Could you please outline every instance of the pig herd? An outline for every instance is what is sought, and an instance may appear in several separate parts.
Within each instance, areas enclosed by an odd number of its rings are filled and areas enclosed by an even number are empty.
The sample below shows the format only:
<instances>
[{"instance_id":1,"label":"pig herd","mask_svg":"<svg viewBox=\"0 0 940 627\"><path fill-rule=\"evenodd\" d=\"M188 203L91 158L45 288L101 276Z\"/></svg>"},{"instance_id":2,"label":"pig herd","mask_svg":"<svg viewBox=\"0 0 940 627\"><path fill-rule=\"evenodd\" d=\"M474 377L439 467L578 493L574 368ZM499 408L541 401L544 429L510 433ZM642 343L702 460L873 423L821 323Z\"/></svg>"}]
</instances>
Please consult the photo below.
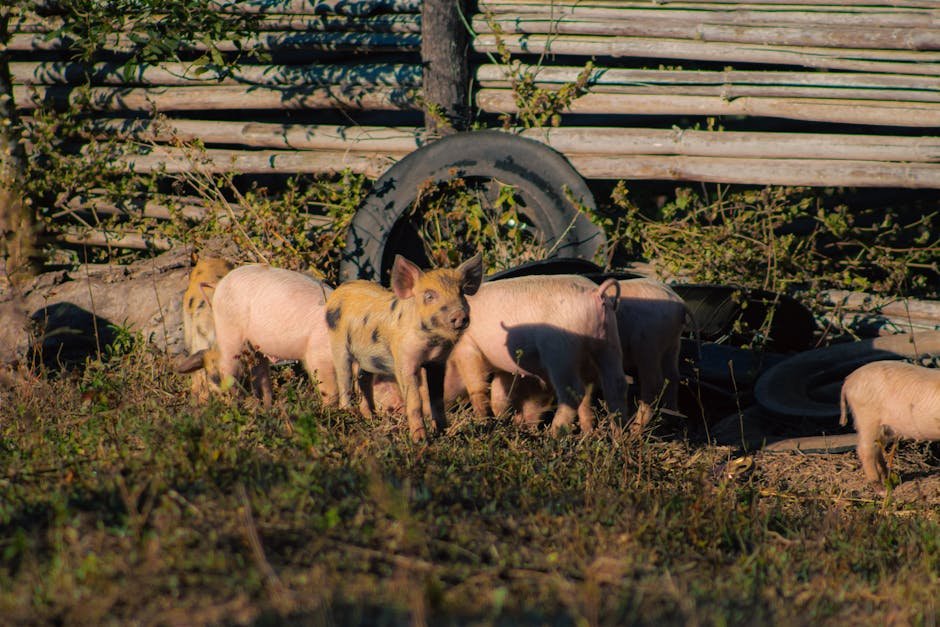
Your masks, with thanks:
<instances>
[{"instance_id":1,"label":"pig herd","mask_svg":"<svg viewBox=\"0 0 940 627\"><path fill-rule=\"evenodd\" d=\"M628 417L626 371L640 382L639 407L632 428L639 431L650 420L655 403L676 411L680 338L687 315L683 301L667 286L647 279L607 280L599 286L579 275L530 276L483 283L482 257L478 254L454 269L422 270L403 257L396 257L391 272L391 290L369 281L350 281L334 289L322 281L302 273L254 263L235 268L218 258L201 258L194 267L183 300L184 338L189 355L177 367L182 372L193 372L193 395L203 401L211 390L227 389L245 380L266 405L271 402L270 359L300 360L325 403L349 408L357 392L359 412L368 417L378 410L405 414L412 438L419 440L445 427L445 406L468 398L477 416L512 414L519 423L535 428L553 404L556 408L550 425L553 435L572 427L576 416L583 432L594 429L594 390L599 391L612 414ZM243 373L246 353L251 367Z\"/></svg>"},{"instance_id":2,"label":"pig herd","mask_svg":"<svg viewBox=\"0 0 940 627\"><path fill-rule=\"evenodd\" d=\"M270 360L300 360L325 403L348 409L357 395L359 411L368 418L378 411L405 415L413 440L425 440L428 429L440 434L446 426L445 407L461 399L468 399L477 417L509 414L519 424L535 428L554 405L550 429L554 436L571 429L576 418L583 434L594 429L597 390L618 427L629 418L626 373L638 382L637 408L629 428L638 433L648 424L657 405L676 412L680 337L689 315L683 300L666 285L649 279L607 280L600 285L577 275L528 276L484 282L482 258L479 254L453 269L424 270L398 255L391 270L391 290L366 280L348 281L335 289L306 274L255 263L234 268L225 260L208 257L197 261L183 299L184 337L188 356L179 363L178 371L194 373L191 392L201 402L212 390L220 391L245 382L266 405L271 404ZM877 442L888 428L897 436L940 440L940 371L929 382L932 398L908 404L911 415L882 419L887 408L861 395L874 393L863 369L848 379L843 392L843 425L849 408L853 411L859 438L858 450L867 476L875 482L885 480L885 466ZM904 372L894 363L875 376L891 378L894 391L928 385L922 372L914 373L917 384L904 386Z\"/></svg>"}]
</instances>

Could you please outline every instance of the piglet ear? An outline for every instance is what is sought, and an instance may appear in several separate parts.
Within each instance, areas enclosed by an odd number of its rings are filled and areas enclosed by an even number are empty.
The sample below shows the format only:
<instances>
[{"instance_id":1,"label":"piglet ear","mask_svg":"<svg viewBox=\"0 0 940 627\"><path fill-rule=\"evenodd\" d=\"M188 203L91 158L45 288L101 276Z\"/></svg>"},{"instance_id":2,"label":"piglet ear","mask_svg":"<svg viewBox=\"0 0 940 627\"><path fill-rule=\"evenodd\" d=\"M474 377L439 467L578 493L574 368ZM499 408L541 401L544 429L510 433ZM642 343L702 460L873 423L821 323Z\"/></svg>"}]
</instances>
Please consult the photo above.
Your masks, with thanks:
<instances>
[{"instance_id":1,"label":"piglet ear","mask_svg":"<svg viewBox=\"0 0 940 627\"><path fill-rule=\"evenodd\" d=\"M620 294L620 286L618 281L612 278L604 281L597 289L597 294L600 300L613 311L616 311L619 304Z\"/></svg>"},{"instance_id":2,"label":"piglet ear","mask_svg":"<svg viewBox=\"0 0 940 627\"><path fill-rule=\"evenodd\" d=\"M396 255L391 273L391 287L396 296L401 299L406 299L412 297L415 285L423 273L415 264L400 255Z\"/></svg>"},{"instance_id":3,"label":"piglet ear","mask_svg":"<svg viewBox=\"0 0 940 627\"><path fill-rule=\"evenodd\" d=\"M482 282L483 275L482 254L478 252L475 256L461 264L458 268L461 279L461 287L463 294L473 296L478 290Z\"/></svg>"}]
</instances>

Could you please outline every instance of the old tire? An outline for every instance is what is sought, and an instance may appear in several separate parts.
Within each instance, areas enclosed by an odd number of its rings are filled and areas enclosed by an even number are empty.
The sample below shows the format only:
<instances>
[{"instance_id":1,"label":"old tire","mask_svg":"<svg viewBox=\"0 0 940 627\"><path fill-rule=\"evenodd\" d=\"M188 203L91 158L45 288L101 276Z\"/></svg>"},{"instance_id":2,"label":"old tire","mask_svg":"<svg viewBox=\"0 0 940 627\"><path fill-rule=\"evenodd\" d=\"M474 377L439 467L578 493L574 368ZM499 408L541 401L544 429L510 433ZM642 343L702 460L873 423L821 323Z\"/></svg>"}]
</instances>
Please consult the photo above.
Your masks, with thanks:
<instances>
[{"instance_id":1,"label":"old tire","mask_svg":"<svg viewBox=\"0 0 940 627\"><path fill-rule=\"evenodd\" d=\"M417 257L415 235L400 227L408 218L408 212L422 186L428 182L441 183L458 178L493 180L512 185L525 200L524 215L535 227L556 256L592 259L605 240L603 231L577 210L568 199L565 190L570 190L571 196L592 211L596 209L592 194L583 179L559 153L536 141L497 131L479 131L448 136L413 152L394 165L378 180L352 220L340 268L340 279L345 280L360 278L385 280L396 252Z\"/></svg>"},{"instance_id":2,"label":"old tire","mask_svg":"<svg viewBox=\"0 0 940 627\"><path fill-rule=\"evenodd\" d=\"M758 380L754 390L756 399L760 406L776 415L809 418L831 418L839 415L839 391L845 377L859 367L872 361L911 358L925 354L940 355L940 331L927 331L913 334L901 334L841 344L800 353L768 369Z\"/></svg>"}]
</instances>

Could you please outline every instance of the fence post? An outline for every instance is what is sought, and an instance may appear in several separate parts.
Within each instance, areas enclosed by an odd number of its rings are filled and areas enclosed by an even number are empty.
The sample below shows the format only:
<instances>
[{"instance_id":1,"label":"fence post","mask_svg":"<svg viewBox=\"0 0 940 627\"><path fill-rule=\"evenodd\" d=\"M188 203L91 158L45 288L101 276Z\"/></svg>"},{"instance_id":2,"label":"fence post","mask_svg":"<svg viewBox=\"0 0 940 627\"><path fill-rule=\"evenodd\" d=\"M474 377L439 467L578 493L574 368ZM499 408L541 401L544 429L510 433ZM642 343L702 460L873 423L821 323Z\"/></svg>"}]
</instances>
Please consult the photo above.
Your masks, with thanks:
<instances>
[{"instance_id":1,"label":"fence post","mask_svg":"<svg viewBox=\"0 0 940 627\"><path fill-rule=\"evenodd\" d=\"M16 283L36 273L34 256L36 231L31 210L21 192L23 157L22 149L16 134L16 112L7 55L0 50L0 264L6 264L0 280L0 286L9 281ZM8 24L11 8L0 9L0 43L5 43L9 40Z\"/></svg>"},{"instance_id":2,"label":"fence post","mask_svg":"<svg viewBox=\"0 0 940 627\"><path fill-rule=\"evenodd\" d=\"M469 71L467 58L470 44L470 37L464 19L469 19L466 0L424 0L422 4L422 40L421 51L423 67L423 89L425 125L429 133L448 134L468 128L470 118L469 93Z\"/></svg>"}]
</instances>

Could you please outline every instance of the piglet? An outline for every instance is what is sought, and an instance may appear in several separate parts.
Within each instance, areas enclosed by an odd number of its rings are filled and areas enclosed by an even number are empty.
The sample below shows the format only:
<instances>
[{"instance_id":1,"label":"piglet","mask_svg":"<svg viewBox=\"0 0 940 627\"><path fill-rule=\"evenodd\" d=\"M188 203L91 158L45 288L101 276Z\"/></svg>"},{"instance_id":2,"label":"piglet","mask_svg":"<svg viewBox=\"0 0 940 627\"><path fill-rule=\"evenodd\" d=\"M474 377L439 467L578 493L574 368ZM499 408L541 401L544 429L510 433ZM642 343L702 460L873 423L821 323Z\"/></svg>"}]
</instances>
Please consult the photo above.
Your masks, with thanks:
<instances>
[{"instance_id":1,"label":"piglet","mask_svg":"<svg viewBox=\"0 0 940 627\"><path fill-rule=\"evenodd\" d=\"M683 300L674 291L664 284L650 279L640 278L619 281L620 297L616 314L623 358L623 370L638 379L639 389L639 398L637 414L630 428L639 432L652 418L654 403L661 398L663 407L673 411L678 411L679 361L681 337L687 314L687 308Z\"/></svg>"},{"instance_id":2,"label":"piglet","mask_svg":"<svg viewBox=\"0 0 940 627\"><path fill-rule=\"evenodd\" d=\"M940 370L913 365L902 361L875 361L860 367L847 377L842 387L840 400L841 412L840 425L847 425L847 413L851 411L858 436L857 450L867 479L883 485L888 477L888 470L879 439L908 438L919 440L940 440Z\"/></svg>"},{"instance_id":3,"label":"piglet","mask_svg":"<svg viewBox=\"0 0 940 627\"><path fill-rule=\"evenodd\" d=\"M619 286L612 278L599 286L584 277L561 275L557 276L529 276L500 280L484 284L476 295L469 298L471 314L470 326L451 357L469 394L475 413L480 417L491 415L490 403L490 375L495 373L494 394L504 406L514 376L533 377L550 387L559 402L551 426L553 435L570 426L577 414L583 432L593 430L593 414L590 410L590 384L599 380L610 410L626 417L626 385L622 368L622 358L615 311ZM525 382L526 394L532 394L533 383ZM526 410L531 422L538 412Z\"/></svg>"},{"instance_id":4,"label":"piglet","mask_svg":"<svg viewBox=\"0 0 940 627\"><path fill-rule=\"evenodd\" d=\"M482 281L482 256L478 254L455 269L436 269L425 272L400 255L396 256L391 273L391 290L369 281L352 281L339 286L328 298L326 318L329 328L329 338L335 369L340 407L350 407L354 367L358 364L360 389L363 396L359 410L368 417L374 410L372 375L393 375L403 398L411 435L415 441L426 438L424 416L430 417L436 430L444 429L444 365L454 346L468 325L470 318L466 297L476 293Z\"/></svg>"},{"instance_id":5,"label":"piglet","mask_svg":"<svg viewBox=\"0 0 940 627\"><path fill-rule=\"evenodd\" d=\"M233 264L222 257L204 257L194 258L195 264L190 274L188 285L183 297L182 306L182 315L184 344L187 354L192 355L209 348L215 343L215 329L212 315L211 298L219 281L233 269ZM207 371L201 369L193 374L191 385L191 392L194 398L201 403L207 400L209 391L212 386L207 376Z\"/></svg>"},{"instance_id":6,"label":"piglet","mask_svg":"<svg viewBox=\"0 0 940 627\"><path fill-rule=\"evenodd\" d=\"M323 282L301 273L260 264L250 264L234 269L219 281L211 301L215 331L215 345L192 354L176 367L181 373L205 368L211 380L226 387L240 377L240 355L246 347L255 354L255 365L252 375L252 384L260 389L265 405L270 405L270 379L267 356L287 360L300 360L312 380L317 382L325 403L335 403L336 386L325 315L327 298L333 290Z\"/></svg>"}]
</instances>

